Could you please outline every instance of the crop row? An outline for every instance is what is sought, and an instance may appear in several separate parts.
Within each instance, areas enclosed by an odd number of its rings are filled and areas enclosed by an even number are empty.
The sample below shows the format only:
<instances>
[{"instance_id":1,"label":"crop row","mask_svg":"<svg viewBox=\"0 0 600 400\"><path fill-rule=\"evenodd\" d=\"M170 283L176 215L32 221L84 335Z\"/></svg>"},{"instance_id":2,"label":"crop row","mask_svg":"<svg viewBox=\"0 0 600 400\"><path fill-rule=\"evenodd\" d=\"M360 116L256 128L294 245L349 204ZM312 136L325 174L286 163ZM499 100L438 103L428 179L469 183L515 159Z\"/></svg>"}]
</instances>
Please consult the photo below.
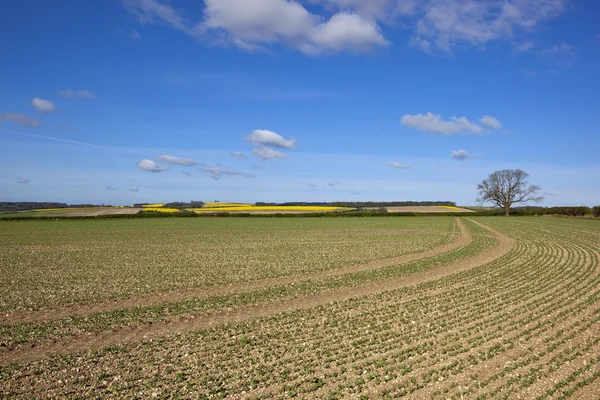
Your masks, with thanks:
<instances>
[{"instance_id":1,"label":"crop row","mask_svg":"<svg viewBox=\"0 0 600 400\"><path fill-rule=\"evenodd\" d=\"M527 398L567 397L581 393L599 377L600 282L597 240L594 236L554 231L554 222L531 220L501 220L483 219L484 223L515 237L517 244L507 255L487 265L440 280L370 296L154 341L102 349L93 353L62 356L26 365L2 367L0 378L8 384L6 393L18 394L21 387L31 387L44 381L43 393L112 396L135 395L141 397L170 394L186 397L215 397L234 396L260 398L302 396L333 398L356 396L474 398L512 397L520 394ZM477 238L488 238L484 231L470 225Z\"/></svg>"},{"instance_id":2,"label":"crop row","mask_svg":"<svg viewBox=\"0 0 600 400\"><path fill-rule=\"evenodd\" d=\"M144 294L246 282L275 277L318 272L426 250L450 241L454 225L454 218L431 219L425 222L421 219L406 219L401 222L381 219L374 222L358 219L327 221L297 218L293 220L261 219L221 219L113 221L36 221L4 223L0 235L0 311L4 313L19 310L50 308L73 303L93 303L106 300L133 297Z\"/></svg>"},{"instance_id":3,"label":"crop row","mask_svg":"<svg viewBox=\"0 0 600 400\"><path fill-rule=\"evenodd\" d=\"M150 323L177 316L188 315L217 311L234 307L240 307L284 299L300 298L321 292L373 283L433 268L471 256L494 244L496 240L485 233L486 231L474 224L466 222L474 234L474 241L458 251L406 264L321 279L311 279L293 284L279 285L259 290L165 303L143 307L125 308L107 312L101 312L83 316L74 316L40 323L0 324L0 340L8 346L42 340L61 338L71 335L94 332L121 327L130 324Z\"/></svg>"}]
</instances>

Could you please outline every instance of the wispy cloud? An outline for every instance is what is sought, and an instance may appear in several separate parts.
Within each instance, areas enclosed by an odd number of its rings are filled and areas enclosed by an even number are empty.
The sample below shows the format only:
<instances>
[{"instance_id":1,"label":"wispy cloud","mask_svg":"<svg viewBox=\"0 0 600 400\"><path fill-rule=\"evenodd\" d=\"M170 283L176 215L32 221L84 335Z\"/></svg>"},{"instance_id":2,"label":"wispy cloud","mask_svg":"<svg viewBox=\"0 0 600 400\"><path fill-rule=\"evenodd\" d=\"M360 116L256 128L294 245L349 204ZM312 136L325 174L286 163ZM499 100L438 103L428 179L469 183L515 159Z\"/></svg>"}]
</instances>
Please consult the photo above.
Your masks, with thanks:
<instances>
[{"instance_id":1,"label":"wispy cloud","mask_svg":"<svg viewBox=\"0 0 600 400\"><path fill-rule=\"evenodd\" d=\"M130 189L130 191L135 192L139 192L139 188L136 186L132 186Z\"/></svg>"},{"instance_id":2,"label":"wispy cloud","mask_svg":"<svg viewBox=\"0 0 600 400\"><path fill-rule=\"evenodd\" d=\"M257 158L262 161L275 160L282 159L287 157L287 155L279 151L263 146L252 150L252 154Z\"/></svg>"},{"instance_id":3,"label":"wispy cloud","mask_svg":"<svg viewBox=\"0 0 600 400\"><path fill-rule=\"evenodd\" d=\"M353 190L348 193L351 195L359 195L362 193L359 191Z\"/></svg>"},{"instance_id":4,"label":"wispy cloud","mask_svg":"<svg viewBox=\"0 0 600 400\"><path fill-rule=\"evenodd\" d=\"M142 35L134 28L131 28L130 32L129 30L129 38L133 40L140 40L142 39Z\"/></svg>"},{"instance_id":5,"label":"wispy cloud","mask_svg":"<svg viewBox=\"0 0 600 400\"><path fill-rule=\"evenodd\" d=\"M450 120L443 120L441 116L429 112L425 114L407 114L402 117L401 122L405 125L423 131L438 135L469 134L480 134L486 131L483 127L465 117L451 117ZM493 127L501 127L501 123L495 118L491 116L484 116L480 121L486 124L487 128L498 129Z\"/></svg>"},{"instance_id":6,"label":"wispy cloud","mask_svg":"<svg viewBox=\"0 0 600 400\"><path fill-rule=\"evenodd\" d=\"M100 145L84 142L71 140L41 135L12 131L8 130L0 129L0 132L30 137L37 138L54 141L63 143L80 145L101 148L111 148L108 146Z\"/></svg>"},{"instance_id":7,"label":"wispy cloud","mask_svg":"<svg viewBox=\"0 0 600 400\"><path fill-rule=\"evenodd\" d=\"M539 53L542 58L547 64L550 69L550 72L559 72L570 68L576 63L576 51L574 46L563 43L561 45L557 45L543 50Z\"/></svg>"},{"instance_id":8,"label":"wispy cloud","mask_svg":"<svg viewBox=\"0 0 600 400\"><path fill-rule=\"evenodd\" d=\"M307 184L307 186L313 188L317 187L317 185L315 184Z\"/></svg>"},{"instance_id":9,"label":"wispy cloud","mask_svg":"<svg viewBox=\"0 0 600 400\"><path fill-rule=\"evenodd\" d=\"M411 168L411 165L407 164L405 164L395 161L393 161L388 164L393 168L400 169L406 169Z\"/></svg>"},{"instance_id":10,"label":"wispy cloud","mask_svg":"<svg viewBox=\"0 0 600 400\"><path fill-rule=\"evenodd\" d=\"M118 189L111 186L106 186L105 189L110 191L114 191L118 190Z\"/></svg>"},{"instance_id":11,"label":"wispy cloud","mask_svg":"<svg viewBox=\"0 0 600 400\"><path fill-rule=\"evenodd\" d=\"M175 157L175 156L166 155L162 155L157 158L157 161L163 162L171 165L186 166L195 166L199 164L198 162L192 159Z\"/></svg>"},{"instance_id":12,"label":"wispy cloud","mask_svg":"<svg viewBox=\"0 0 600 400\"><path fill-rule=\"evenodd\" d=\"M75 90L67 89L58 93L58 96L63 98L84 99L91 99L96 98L94 94L88 90Z\"/></svg>"},{"instance_id":13,"label":"wispy cloud","mask_svg":"<svg viewBox=\"0 0 600 400\"><path fill-rule=\"evenodd\" d=\"M293 147L296 143L296 139L285 139L280 135L272 131L266 130L254 130L250 135L246 136L246 140L251 143L259 145L280 148L285 149L289 149Z\"/></svg>"},{"instance_id":14,"label":"wispy cloud","mask_svg":"<svg viewBox=\"0 0 600 400\"><path fill-rule=\"evenodd\" d=\"M41 125L40 121L26 116L26 115L18 113L0 113L0 123L5 121L9 121L25 127L38 127Z\"/></svg>"},{"instance_id":15,"label":"wispy cloud","mask_svg":"<svg viewBox=\"0 0 600 400\"><path fill-rule=\"evenodd\" d=\"M247 178L254 178L255 175L242 172L234 171L222 168L216 167L204 167L203 169L207 174L211 178L215 180L220 179L225 176L239 176Z\"/></svg>"},{"instance_id":16,"label":"wispy cloud","mask_svg":"<svg viewBox=\"0 0 600 400\"><path fill-rule=\"evenodd\" d=\"M17 183L20 184L27 184L31 181L30 180L29 178L21 177L17 179Z\"/></svg>"},{"instance_id":17,"label":"wispy cloud","mask_svg":"<svg viewBox=\"0 0 600 400\"><path fill-rule=\"evenodd\" d=\"M182 175L183 174L189 177L192 177L192 174L188 171L182 171Z\"/></svg>"},{"instance_id":18,"label":"wispy cloud","mask_svg":"<svg viewBox=\"0 0 600 400\"><path fill-rule=\"evenodd\" d=\"M246 155L239 151L235 151L231 153L231 156L238 159L245 159L247 158Z\"/></svg>"},{"instance_id":19,"label":"wispy cloud","mask_svg":"<svg viewBox=\"0 0 600 400\"><path fill-rule=\"evenodd\" d=\"M154 162L154 161L146 159L143 159L138 161L137 166L141 169L145 171L156 173L161 172L168 170L169 167L166 165L159 165Z\"/></svg>"},{"instance_id":20,"label":"wispy cloud","mask_svg":"<svg viewBox=\"0 0 600 400\"><path fill-rule=\"evenodd\" d=\"M41 99L36 97L36 98L32 99L31 104L35 107L38 112L43 113L58 111L57 110L55 106L52 101L48 100Z\"/></svg>"}]
</instances>

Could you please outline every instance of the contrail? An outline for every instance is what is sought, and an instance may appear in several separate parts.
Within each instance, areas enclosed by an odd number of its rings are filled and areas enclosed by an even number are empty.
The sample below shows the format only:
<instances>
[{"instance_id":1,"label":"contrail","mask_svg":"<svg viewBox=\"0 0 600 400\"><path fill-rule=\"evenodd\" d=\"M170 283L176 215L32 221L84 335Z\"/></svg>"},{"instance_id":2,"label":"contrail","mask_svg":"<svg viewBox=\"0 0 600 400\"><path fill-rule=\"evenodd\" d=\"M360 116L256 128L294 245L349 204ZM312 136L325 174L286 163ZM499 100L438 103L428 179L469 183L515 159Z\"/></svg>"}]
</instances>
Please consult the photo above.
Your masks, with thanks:
<instances>
[{"instance_id":1,"label":"contrail","mask_svg":"<svg viewBox=\"0 0 600 400\"><path fill-rule=\"evenodd\" d=\"M64 143L80 145L101 148L108 148L109 146L100 145L89 143L64 139L57 138L48 136L33 134L0 129L0 132L4 132L6 133L43 139L55 141Z\"/></svg>"}]
</instances>

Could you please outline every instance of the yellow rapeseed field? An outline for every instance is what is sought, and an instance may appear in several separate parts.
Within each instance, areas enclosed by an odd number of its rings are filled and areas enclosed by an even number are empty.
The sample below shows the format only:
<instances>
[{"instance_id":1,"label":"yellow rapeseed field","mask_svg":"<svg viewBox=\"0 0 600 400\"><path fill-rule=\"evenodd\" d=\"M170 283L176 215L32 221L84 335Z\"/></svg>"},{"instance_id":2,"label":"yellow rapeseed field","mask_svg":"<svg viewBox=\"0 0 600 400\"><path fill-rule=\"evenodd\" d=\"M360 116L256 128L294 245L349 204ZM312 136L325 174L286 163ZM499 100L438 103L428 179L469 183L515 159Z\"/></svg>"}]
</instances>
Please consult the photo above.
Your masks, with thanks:
<instances>
[{"instance_id":1,"label":"yellow rapeseed field","mask_svg":"<svg viewBox=\"0 0 600 400\"><path fill-rule=\"evenodd\" d=\"M160 212L171 213L180 212L180 210L175 208L171 208L155 207L144 207L144 211L156 211Z\"/></svg>"},{"instance_id":2,"label":"yellow rapeseed field","mask_svg":"<svg viewBox=\"0 0 600 400\"><path fill-rule=\"evenodd\" d=\"M454 206L439 206L439 207L448 209L457 210L462 210L461 208Z\"/></svg>"},{"instance_id":3,"label":"yellow rapeseed field","mask_svg":"<svg viewBox=\"0 0 600 400\"><path fill-rule=\"evenodd\" d=\"M235 207L252 206L252 204L242 203L232 203L212 202L208 202L204 204L203 208L214 208L231 207Z\"/></svg>"},{"instance_id":4,"label":"yellow rapeseed field","mask_svg":"<svg viewBox=\"0 0 600 400\"><path fill-rule=\"evenodd\" d=\"M166 204L162 203L158 203L154 204L150 204L142 205L143 208L159 208L164 206Z\"/></svg>"}]
</instances>

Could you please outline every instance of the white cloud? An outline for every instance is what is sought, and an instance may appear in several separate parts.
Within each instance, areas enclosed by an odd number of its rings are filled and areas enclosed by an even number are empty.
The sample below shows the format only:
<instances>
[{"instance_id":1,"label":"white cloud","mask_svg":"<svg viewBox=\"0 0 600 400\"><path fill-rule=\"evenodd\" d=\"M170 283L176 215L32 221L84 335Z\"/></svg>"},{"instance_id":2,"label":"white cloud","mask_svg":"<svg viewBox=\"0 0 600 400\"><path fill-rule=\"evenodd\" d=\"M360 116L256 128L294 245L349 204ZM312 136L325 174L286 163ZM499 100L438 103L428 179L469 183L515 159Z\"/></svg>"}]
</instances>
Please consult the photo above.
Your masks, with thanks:
<instances>
[{"instance_id":1,"label":"white cloud","mask_svg":"<svg viewBox=\"0 0 600 400\"><path fill-rule=\"evenodd\" d=\"M19 125L27 127L38 127L42 124L38 120L30 118L23 114L17 113L0 113L0 124L4 121L10 121Z\"/></svg>"},{"instance_id":2,"label":"white cloud","mask_svg":"<svg viewBox=\"0 0 600 400\"><path fill-rule=\"evenodd\" d=\"M170 168L166 165L159 165L154 162L154 161L146 159L141 159L143 160L139 160L137 164L139 168L145 171L156 173L158 172L162 172Z\"/></svg>"},{"instance_id":3,"label":"white cloud","mask_svg":"<svg viewBox=\"0 0 600 400\"><path fill-rule=\"evenodd\" d=\"M75 90L67 89L60 92L59 92L58 96L61 97L65 98L84 99L91 99L96 98L94 94L88 90Z\"/></svg>"},{"instance_id":4,"label":"white cloud","mask_svg":"<svg viewBox=\"0 0 600 400\"><path fill-rule=\"evenodd\" d=\"M257 158L262 161L282 159L287 157L286 154L276 150L271 149L267 147L262 146L252 150L252 154Z\"/></svg>"},{"instance_id":5,"label":"white cloud","mask_svg":"<svg viewBox=\"0 0 600 400\"><path fill-rule=\"evenodd\" d=\"M274 132L267 130L254 130L250 135L246 136L246 140L254 144L265 146L280 148L285 148L287 149L291 148L295 145L296 141L295 139L291 139L287 140L278 134Z\"/></svg>"},{"instance_id":6,"label":"white cloud","mask_svg":"<svg viewBox=\"0 0 600 400\"><path fill-rule=\"evenodd\" d=\"M221 43L232 44L244 50L268 50L279 45L286 46L308 54L369 51L389 44L382 31L380 26L405 28L412 31L411 44L428 53L441 52L450 53L456 48L476 47L481 48L490 42L504 40L522 44L517 46L517 52L530 49L530 43L523 37L535 31L540 25L564 12L567 8L569 0L221 0L204 0L203 19L194 21L185 17L187 12L170 7L167 0L123 0L125 7L143 23L155 23L169 26L195 38L211 38Z\"/></svg>"},{"instance_id":7,"label":"white cloud","mask_svg":"<svg viewBox=\"0 0 600 400\"><path fill-rule=\"evenodd\" d=\"M492 41L512 38L522 33L529 33L544 21L555 17L566 10L568 0L489 0L485 1L467 0L424 0L417 11L417 19L414 30L415 37L423 40L427 40L434 44L437 50L449 53L457 46L473 46L478 47Z\"/></svg>"},{"instance_id":8,"label":"white cloud","mask_svg":"<svg viewBox=\"0 0 600 400\"><path fill-rule=\"evenodd\" d=\"M393 161L388 164L393 168L400 169L407 169L411 167L412 166L408 164L404 164L394 161Z\"/></svg>"},{"instance_id":9,"label":"white cloud","mask_svg":"<svg viewBox=\"0 0 600 400\"><path fill-rule=\"evenodd\" d=\"M526 42L517 43L513 43L514 51L518 53L523 53L528 51L532 49L535 45L533 41L524 41Z\"/></svg>"},{"instance_id":10,"label":"white cloud","mask_svg":"<svg viewBox=\"0 0 600 400\"><path fill-rule=\"evenodd\" d=\"M465 150L460 149L458 150L453 150L451 153L451 158L457 159L462 161L475 158L481 156L478 154L472 154Z\"/></svg>"},{"instance_id":11,"label":"white cloud","mask_svg":"<svg viewBox=\"0 0 600 400\"><path fill-rule=\"evenodd\" d=\"M488 115L481 117L480 122L481 124L490 129L500 130L502 128L502 124L499 120L492 116L486 116Z\"/></svg>"},{"instance_id":12,"label":"white cloud","mask_svg":"<svg viewBox=\"0 0 600 400\"><path fill-rule=\"evenodd\" d=\"M44 100L36 97L37 98L32 99L31 104L35 107L37 111L42 113L49 112L53 112L57 110L52 101L48 100Z\"/></svg>"},{"instance_id":13,"label":"white cloud","mask_svg":"<svg viewBox=\"0 0 600 400\"><path fill-rule=\"evenodd\" d=\"M139 188L136 186L132 186L130 189L130 191L135 192L139 192Z\"/></svg>"},{"instance_id":14,"label":"white cloud","mask_svg":"<svg viewBox=\"0 0 600 400\"><path fill-rule=\"evenodd\" d=\"M162 155L157 158L157 161L163 162L168 164L182 166L195 166L199 164L198 162L192 159L182 158L177 157L168 155Z\"/></svg>"},{"instance_id":15,"label":"white cloud","mask_svg":"<svg viewBox=\"0 0 600 400\"><path fill-rule=\"evenodd\" d=\"M183 13L157 0L124 0L124 4L129 11L137 16L141 23L159 23L166 24L193 37L212 36L223 42L229 43L246 50L264 50L269 46L282 44L306 53L313 54L328 52L350 52L365 51L388 44L381 32L376 20L344 9L327 19L324 15L313 14L297 1L287 0L205 0L204 17L203 21L194 23L183 17Z\"/></svg>"},{"instance_id":16,"label":"white cloud","mask_svg":"<svg viewBox=\"0 0 600 400\"><path fill-rule=\"evenodd\" d=\"M238 151L235 151L231 153L231 156L238 159L246 159L247 157L242 152Z\"/></svg>"},{"instance_id":17,"label":"white cloud","mask_svg":"<svg viewBox=\"0 0 600 400\"><path fill-rule=\"evenodd\" d=\"M114 191L118 189L111 186L106 186L105 189L110 191Z\"/></svg>"},{"instance_id":18,"label":"white cloud","mask_svg":"<svg viewBox=\"0 0 600 400\"><path fill-rule=\"evenodd\" d=\"M448 121L444 121L440 115L435 115L429 112L424 115L422 114L417 114L413 115L407 114L402 117L401 122L405 125L414 128L418 130L440 135L467 134L477 134L481 133L485 130L479 125L470 121L465 117L453 117Z\"/></svg>"},{"instance_id":19,"label":"white cloud","mask_svg":"<svg viewBox=\"0 0 600 400\"><path fill-rule=\"evenodd\" d=\"M575 64L576 58L576 54L574 46L563 43L561 45L557 45L540 51L540 55L546 62L550 68L552 72L556 72L567 69L571 67Z\"/></svg>"},{"instance_id":20,"label":"white cloud","mask_svg":"<svg viewBox=\"0 0 600 400\"><path fill-rule=\"evenodd\" d=\"M31 181L30 180L29 178L21 177L17 179L17 183L20 184L27 184Z\"/></svg>"},{"instance_id":21,"label":"white cloud","mask_svg":"<svg viewBox=\"0 0 600 400\"><path fill-rule=\"evenodd\" d=\"M241 176L247 178L254 178L255 176L251 174L235 171L225 169L216 167L204 167L203 170L213 179L217 180L224 176Z\"/></svg>"}]
</instances>

